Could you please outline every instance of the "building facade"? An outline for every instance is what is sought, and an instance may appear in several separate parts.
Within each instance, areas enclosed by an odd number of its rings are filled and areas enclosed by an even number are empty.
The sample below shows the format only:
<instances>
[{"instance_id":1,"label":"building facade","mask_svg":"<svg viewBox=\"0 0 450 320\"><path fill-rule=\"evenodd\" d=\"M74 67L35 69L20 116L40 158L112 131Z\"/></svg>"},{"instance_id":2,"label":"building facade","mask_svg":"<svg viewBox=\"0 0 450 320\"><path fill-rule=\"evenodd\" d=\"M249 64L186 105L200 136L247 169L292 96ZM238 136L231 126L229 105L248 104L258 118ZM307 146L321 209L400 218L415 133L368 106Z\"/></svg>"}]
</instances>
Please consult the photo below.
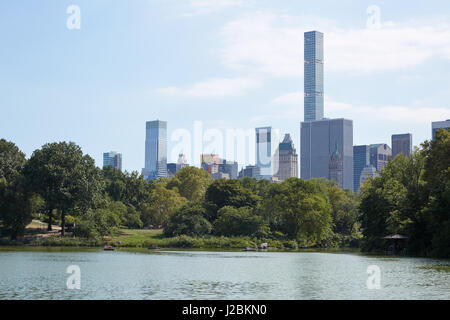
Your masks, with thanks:
<instances>
[{"instance_id":1,"label":"building facade","mask_svg":"<svg viewBox=\"0 0 450 320\"><path fill-rule=\"evenodd\" d=\"M184 168L189 166L188 162L185 155L183 154L179 154L179 155L176 166L176 170L177 172Z\"/></svg>"},{"instance_id":2,"label":"building facade","mask_svg":"<svg viewBox=\"0 0 450 320\"><path fill-rule=\"evenodd\" d=\"M279 181L283 181L292 177L298 178L298 156L292 140L290 134L286 134L284 139L279 145L278 152L278 160L279 166L278 170L277 177Z\"/></svg>"},{"instance_id":3,"label":"building facade","mask_svg":"<svg viewBox=\"0 0 450 320\"><path fill-rule=\"evenodd\" d=\"M304 33L304 121L306 122L324 119L324 34L317 31L312 31Z\"/></svg>"},{"instance_id":4,"label":"building facade","mask_svg":"<svg viewBox=\"0 0 450 320\"><path fill-rule=\"evenodd\" d=\"M175 163L168 163L167 166L167 176L168 178L172 178L176 175L177 169L177 164Z\"/></svg>"},{"instance_id":5,"label":"building facade","mask_svg":"<svg viewBox=\"0 0 450 320\"><path fill-rule=\"evenodd\" d=\"M259 167L255 166L246 166L246 167L242 169L239 173L238 178L241 179L245 177L255 178L256 179L260 179L260 171Z\"/></svg>"},{"instance_id":6,"label":"building facade","mask_svg":"<svg viewBox=\"0 0 450 320\"><path fill-rule=\"evenodd\" d=\"M200 157L201 168L212 176L213 175L219 173L219 165L222 161L222 159L218 156L220 155L212 154L202 154Z\"/></svg>"},{"instance_id":7,"label":"building facade","mask_svg":"<svg viewBox=\"0 0 450 320\"><path fill-rule=\"evenodd\" d=\"M370 145L370 164L378 171L380 171L385 168L388 163L392 158L392 149L386 144L372 144L374 145Z\"/></svg>"},{"instance_id":8,"label":"building facade","mask_svg":"<svg viewBox=\"0 0 450 320\"><path fill-rule=\"evenodd\" d=\"M301 122L301 159L300 163L301 171L301 178L307 180L314 178L325 178L331 180L335 180L341 188L353 190L353 121L345 119L324 119L319 121L305 122Z\"/></svg>"},{"instance_id":9,"label":"building facade","mask_svg":"<svg viewBox=\"0 0 450 320\"><path fill-rule=\"evenodd\" d=\"M158 120L154 121L150 121L146 123L145 157L145 166L142 172L145 179L155 180L159 178L167 177L167 122Z\"/></svg>"},{"instance_id":10,"label":"building facade","mask_svg":"<svg viewBox=\"0 0 450 320\"><path fill-rule=\"evenodd\" d=\"M219 173L227 174L228 175L230 179L237 179L238 177L238 164L237 162L224 160L219 165Z\"/></svg>"},{"instance_id":11,"label":"building facade","mask_svg":"<svg viewBox=\"0 0 450 320\"><path fill-rule=\"evenodd\" d=\"M353 191L357 193L360 188L360 179L362 171L367 167L370 166L370 146L368 145L363 145L359 146L354 146L353 149L353 161L354 176L353 178L354 180L353 185L354 183Z\"/></svg>"},{"instance_id":12,"label":"building facade","mask_svg":"<svg viewBox=\"0 0 450 320\"><path fill-rule=\"evenodd\" d=\"M261 128L256 128L256 164L260 170L260 174L261 178L269 180L278 172L278 161L276 158L276 153L278 146L278 136L274 130L270 127L263 127Z\"/></svg>"},{"instance_id":13,"label":"building facade","mask_svg":"<svg viewBox=\"0 0 450 320\"><path fill-rule=\"evenodd\" d=\"M111 152L103 153L103 167L105 167L109 166L121 171L122 169L122 155L123 154L112 151Z\"/></svg>"},{"instance_id":14,"label":"building facade","mask_svg":"<svg viewBox=\"0 0 450 320\"><path fill-rule=\"evenodd\" d=\"M412 144L413 146L412 138L412 134L408 133L406 134L400 134L392 135L392 158L394 158L399 154L403 154L409 157L412 153Z\"/></svg>"},{"instance_id":15,"label":"building facade","mask_svg":"<svg viewBox=\"0 0 450 320\"><path fill-rule=\"evenodd\" d=\"M434 141L436 131L440 129L444 129L450 131L450 118L449 120L436 122L432 122L432 138Z\"/></svg>"}]
</instances>

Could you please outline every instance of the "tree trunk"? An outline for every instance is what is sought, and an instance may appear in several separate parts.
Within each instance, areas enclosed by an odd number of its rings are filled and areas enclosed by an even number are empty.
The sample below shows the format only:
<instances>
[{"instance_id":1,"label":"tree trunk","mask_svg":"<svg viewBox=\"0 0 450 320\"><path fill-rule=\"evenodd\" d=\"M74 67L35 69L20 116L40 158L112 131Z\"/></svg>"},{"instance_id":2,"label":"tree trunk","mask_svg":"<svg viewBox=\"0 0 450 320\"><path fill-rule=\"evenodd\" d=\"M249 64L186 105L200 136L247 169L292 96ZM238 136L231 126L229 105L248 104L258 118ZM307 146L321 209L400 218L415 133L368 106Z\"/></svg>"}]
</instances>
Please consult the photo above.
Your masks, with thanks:
<instances>
[{"instance_id":1,"label":"tree trunk","mask_svg":"<svg viewBox=\"0 0 450 320\"><path fill-rule=\"evenodd\" d=\"M13 231L11 234L11 240L17 240L17 231Z\"/></svg>"},{"instance_id":2,"label":"tree trunk","mask_svg":"<svg viewBox=\"0 0 450 320\"><path fill-rule=\"evenodd\" d=\"M49 216L48 223L47 231L52 231L52 225L53 211L51 208L49 211L48 218Z\"/></svg>"},{"instance_id":3,"label":"tree trunk","mask_svg":"<svg viewBox=\"0 0 450 320\"><path fill-rule=\"evenodd\" d=\"M65 215L62 209L61 212L61 234L63 238L65 235Z\"/></svg>"}]
</instances>

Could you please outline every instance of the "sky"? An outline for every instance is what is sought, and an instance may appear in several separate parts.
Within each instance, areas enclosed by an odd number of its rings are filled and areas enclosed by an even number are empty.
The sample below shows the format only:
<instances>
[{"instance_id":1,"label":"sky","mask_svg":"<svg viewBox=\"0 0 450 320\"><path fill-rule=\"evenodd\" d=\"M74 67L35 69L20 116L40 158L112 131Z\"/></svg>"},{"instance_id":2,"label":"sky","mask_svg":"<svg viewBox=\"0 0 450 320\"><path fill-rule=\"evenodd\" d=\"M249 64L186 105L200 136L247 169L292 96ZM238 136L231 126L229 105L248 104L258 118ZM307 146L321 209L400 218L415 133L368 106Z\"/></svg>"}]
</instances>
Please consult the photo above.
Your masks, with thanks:
<instances>
[{"instance_id":1,"label":"sky","mask_svg":"<svg viewBox=\"0 0 450 320\"><path fill-rule=\"evenodd\" d=\"M431 138L431 122L450 119L450 3L446 1L373 1L356 1L244 0L38 0L0 1L0 137L14 142L28 156L47 142L74 141L101 166L103 152L114 151L123 153L123 168L128 171L141 170L144 165L145 122L156 119L168 121L168 162L175 162L180 152L186 153L190 163L199 163L199 154L213 152L243 165L254 163L254 143L249 136L243 153L227 136L228 132L252 133L256 127L271 126L279 131L280 142L286 132L290 134L299 153L300 123L303 119L303 33L312 30L323 31L325 42L325 117L330 118L346 118L354 121L354 145L381 143L391 144L391 134L412 133L415 146Z\"/></svg>"}]
</instances>

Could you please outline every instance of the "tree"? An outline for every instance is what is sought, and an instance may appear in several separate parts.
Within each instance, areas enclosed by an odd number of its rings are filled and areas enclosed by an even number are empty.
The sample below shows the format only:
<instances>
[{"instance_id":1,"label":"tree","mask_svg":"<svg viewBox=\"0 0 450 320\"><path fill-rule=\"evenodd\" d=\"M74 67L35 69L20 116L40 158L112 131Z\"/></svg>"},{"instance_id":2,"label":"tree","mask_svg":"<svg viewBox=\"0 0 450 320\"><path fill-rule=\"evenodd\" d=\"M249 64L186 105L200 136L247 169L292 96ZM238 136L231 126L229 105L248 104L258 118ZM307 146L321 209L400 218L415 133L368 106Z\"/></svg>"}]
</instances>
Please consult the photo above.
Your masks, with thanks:
<instances>
[{"instance_id":1,"label":"tree","mask_svg":"<svg viewBox=\"0 0 450 320\"><path fill-rule=\"evenodd\" d=\"M236 180L217 179L208 188L206 192L205 200L212 203L216 205L218 209L227 206L232 206L238 208L247 206L248 207L255 207L258 202L260 198L252 193L251 191L245 188Z\"/></svg>"},{"instance_id":2,"label":"tree","mask_svg":"<svg viewBox=\"0 0 450 320\"><path fill-rule=\"evenodd\" d=\"M229 206L225 206L219 210L217 219L214 224L214 232L216 235L229 236L255 236L259 237L268 235L269 228L265 223L263 218L254 214L252 208L244 207L237 208Z\"/></svg>"},{"instance_id":3,"label":"tree","mask_svg":"<svg viewBox=\"0 0 450 320\"><path fill-rule=\"evenodd\" d=\"M157 183L154 189L147 200L142 206L142 219L145 226L152 224L158 225L162 225L166 224L170 217L172 215L183 205L188 201L185 198L180 196L177 191L173 190L167 189L165 183Z\"/></svg>"},{"instance_id":4,"label":"tree","mask_svg":"<svg viewBox=\"0 0 450 320\"><path fill-rule=\"evenodd\" d=\"M175 214L170 217L169 220L164 229L164 234L167 236L177 236L182 235L195 236L199 236L203 235L210 234L212 230L212 225L205 217L206 209L199 204L191 202L185 205L178 210L177 210Z\"/></svg>"},{"instance_id":5,"label":"tree","mask_svg":"<svg viewBox=\"0 0 450 320\"><path fill-rule=\"evenodd\" d=\"M21 152L16 145L1 138L0 143L0 218L2 221L3 230L10 235L12 240L17 239L18 235L23 234L26 226L31 220L32 209L35 202L32 194L26 185L22 174L23 168L26 162L25 154Z\"/></svg>"},{"instance_id":6,"label":"tree","mask_svg":"<svg viewBox=\"0 0 450 320\"><path fill-rule=\"evenodd\" d=\"M423 180L425 160L425 153L417 148L410 157L400 154L392 160L381 172L379 177L368 179L361 189L360 204L362 232L364 236L363 249L369 251L384 249L385 245L383 237L392 234L402 234L408 236L408 243L412 252L423 250L424 236L427 232L425 227L426 223L422 214L424 206L428 201L428 196L425 190L425 185Z\"/></svg>"},{"instance_id":7,"label":"tree","mask_svg":"<svg viewBox=\"0 0 450 320\"><path fill-rule=\"evenodd\" d=\"M49 215L49 230L51 230L52 218L53 209L57 209L61 216L62 235L64 236L65 230L65 215L69 212L74 212L77 206L79 212L84 213L89 209L99 207L102 201L102 191L104 187L104 183L99 169L95 167L95 162L90 156L84 155L80 147L73 143L59 142L44 145L41 149L35 151L23 170L29 186L43 197L46 202Z\"/></svg>"},{"instance_id":8,"label":"tree","mask_svg":"<svg viewBox=\"0 0 450 320\"><path fill-rule=\"evenodd\" d=\"M180 195L190 201L201 201L204 197L207 188L210 183L210 177L208 173L202 169L197 168L193 167L186 167L177 172L176 176L168 183L167 188L172 189L177 188Z\"/></svg>"},{"instance_id":9,"label":"tree","mask_svg":"<svg viewBox=\"0 0 450 320\"><path fill-rule=\"evenodd\" d=\"M273 231L280 231L286 234L290 238L309 245L320 243L331 231L332 220L331 213L332 209L330 204L327 202L326 195L317 183L294 178L290 178L282 183L273 185L268 196L264 200L262 213L268 222L269 222Z\"/></svg>"},{"instance_id":10,"label":"tree","mask_svg":"<svg viewBox=\"0 0 450 320\"><path fill-rule=\"evenodd\" d=\"M438 130L433 141L424 143L423 146L426 159L425 162L425 169L424 178L426 191L429 199L424 208L421 212L420 216L425 223L426 227L422 235L427 235L421 237L422 242L421 246L423 252L423 248L428 248L426 253L433 256L446 258L450 258L450 156L450 132L446 130Z\"/></svg>"},{"instance_id":11,"label":"tree","mask_svg":"<svg viewBox=\"0 0 450 320\"><path fill-rule=\"evenodd\" d=\"M0 139L0 179L6 179L6 181L12 181L20 175L26 162L25 154L19 150L19 149L14 143L6 141L5 139Z\"/></svg>"}]
</instances>

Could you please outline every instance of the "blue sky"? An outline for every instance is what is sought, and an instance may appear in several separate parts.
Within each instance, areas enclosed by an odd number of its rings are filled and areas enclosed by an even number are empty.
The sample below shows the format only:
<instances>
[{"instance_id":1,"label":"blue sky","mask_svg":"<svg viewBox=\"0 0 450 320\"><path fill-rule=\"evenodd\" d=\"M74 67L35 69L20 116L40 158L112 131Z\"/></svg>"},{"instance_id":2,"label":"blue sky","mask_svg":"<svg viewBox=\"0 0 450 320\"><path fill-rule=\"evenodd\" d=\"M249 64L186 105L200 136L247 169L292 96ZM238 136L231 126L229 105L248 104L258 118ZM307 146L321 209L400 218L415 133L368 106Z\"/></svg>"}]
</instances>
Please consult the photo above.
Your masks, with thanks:
<instances>
[{"instance_id":1,"label":"blue sky","mask_svg":"<svg viewBox=\"0 0 450 320\"><path fill-rule=\"evenodd\" d=\"M450 3L444 1L381 1L356 1L242 0L72 0L0 1L0 136L16 143L28 155L47 142L67 140L76 142L101 165L103 152L115 150L122 153L124 170L141 170L144 164L145 121L159 119L168 121L169 161L176 161L177 148L189 154L191 161L198 162L200 152L215 151L222 155L226 152L206 142L203 150L175 141L179 132L189 132L194 139L194 121L201 121L205 140L228 129L250 130L269 125L293 136L295 145L299 150L299 124L303 117L303 31L321 30L325 35L325 116L331 118L345 117L354 120L354 144L390 143L390 134L412 132L416 146L431 136L431 121L450 119ZM69 16L66 12L69 5L77 5L81 11L81 29L71 31L65 26ZM379 27L366 24L374 15L366 10L373 5L380 10ZM252 162L252 152L249 156L235 155L239 163Z\"/></svg>"}]
</instances>

